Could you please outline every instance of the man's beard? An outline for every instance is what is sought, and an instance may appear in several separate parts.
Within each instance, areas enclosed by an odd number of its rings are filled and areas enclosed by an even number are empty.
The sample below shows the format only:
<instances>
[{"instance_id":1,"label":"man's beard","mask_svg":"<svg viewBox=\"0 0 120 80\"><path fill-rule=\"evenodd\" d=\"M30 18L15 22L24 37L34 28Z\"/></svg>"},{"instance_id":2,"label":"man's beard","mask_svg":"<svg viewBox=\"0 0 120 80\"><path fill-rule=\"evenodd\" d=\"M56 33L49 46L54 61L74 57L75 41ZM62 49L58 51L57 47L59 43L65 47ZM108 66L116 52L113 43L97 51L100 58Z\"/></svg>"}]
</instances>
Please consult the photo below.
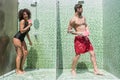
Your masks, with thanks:
<instances>
[{"instance_id":1,"label":"man's beard","mask_svg":"<svg viewBox=\"0 0 120 80\"><path fill-rule=\"evenodd\" d=\"M82 14L82 12L79 12L79 16L83 15Z\"/></svg>"}]
</instances>

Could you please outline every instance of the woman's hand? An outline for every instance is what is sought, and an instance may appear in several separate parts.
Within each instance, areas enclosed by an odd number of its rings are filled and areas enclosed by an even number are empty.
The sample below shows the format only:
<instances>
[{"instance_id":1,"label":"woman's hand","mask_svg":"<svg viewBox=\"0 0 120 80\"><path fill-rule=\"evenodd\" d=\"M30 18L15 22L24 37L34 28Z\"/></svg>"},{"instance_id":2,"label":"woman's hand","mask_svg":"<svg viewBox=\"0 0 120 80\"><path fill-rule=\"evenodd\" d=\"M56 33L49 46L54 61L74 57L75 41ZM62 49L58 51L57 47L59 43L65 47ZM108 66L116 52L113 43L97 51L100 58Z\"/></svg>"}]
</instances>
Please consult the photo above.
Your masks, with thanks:
<instances>
[{"instance_id":1,"label":"woman's hand","mask_svg":"<svg viewBox=\"0 0 120 80\"><path fill-rule=\"evenodd\" d=\"M33 23L28 23L28 27L29 25L31 28L32 24Z\"/></svg>"},{"instance_id":2,"label":"woman's hand","mask_svg":"<svg viewBox=\"0 0 120 80\"><path fill-rule=\"evenodd\" d=\"M32 26L32 20L29 19L28 21L28 25L31 26Z\"/></svg>"},{"instance_id":3,"label":"woman's hand","mask_svg":"<svg viewBox=\"0 0 120 80\"><path fill-rule=\"evenodd\" d=\"M32 42L30 40L29 45L32 46Z\"/></svg>"}]
</instances>

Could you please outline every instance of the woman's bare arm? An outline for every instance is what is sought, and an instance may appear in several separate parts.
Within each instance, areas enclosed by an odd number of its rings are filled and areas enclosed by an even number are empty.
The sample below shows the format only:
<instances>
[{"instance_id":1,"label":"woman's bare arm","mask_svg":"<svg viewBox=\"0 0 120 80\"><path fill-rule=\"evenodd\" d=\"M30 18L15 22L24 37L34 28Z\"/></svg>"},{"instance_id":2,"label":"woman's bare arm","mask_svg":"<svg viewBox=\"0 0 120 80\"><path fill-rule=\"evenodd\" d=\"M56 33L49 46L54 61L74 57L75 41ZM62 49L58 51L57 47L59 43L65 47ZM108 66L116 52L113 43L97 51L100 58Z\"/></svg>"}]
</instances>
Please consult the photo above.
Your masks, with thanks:
<instances>
[{"instance_id":1,"label":"woman's bare arm","mask_svg":"<svg viewBox=\"0 0 120 80\"><path fill-rule=\"evenodd\" d=\"M23 33L27 31L30 27L32 24L28 24L28 26L24 28L24 24L25 22L26 21L22 20L20 22L20 32Z\"/></svg>"}]
</instances>

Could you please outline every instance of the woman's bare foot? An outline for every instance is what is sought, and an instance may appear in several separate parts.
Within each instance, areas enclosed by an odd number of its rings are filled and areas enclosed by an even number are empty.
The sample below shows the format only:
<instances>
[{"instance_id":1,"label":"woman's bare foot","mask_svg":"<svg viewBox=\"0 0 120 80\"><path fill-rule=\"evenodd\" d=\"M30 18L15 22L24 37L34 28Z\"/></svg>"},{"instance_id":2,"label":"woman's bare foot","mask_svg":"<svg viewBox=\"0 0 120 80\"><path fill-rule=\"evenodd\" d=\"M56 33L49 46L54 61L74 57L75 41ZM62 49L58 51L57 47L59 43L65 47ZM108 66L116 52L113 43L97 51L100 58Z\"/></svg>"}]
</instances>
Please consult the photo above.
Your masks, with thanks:
<instances>
[{"instance_id":1,"label":"woman's bare foot","mask_svg":"<svg viewBox=\"0 0 120 80\"><path fill-rule=\"evenodd\" d=\"M21 68L20 70L25 73L25 70Z\"/></svg>"},{"instance_id":2,"label":"woman's bare foot","mask_svg":"<svg viewBox=\"0 0 120 80\"><path fill-rule=\"evenodd\" d=\"M101 72L97 70L98 71L94 71L94 74L97 75L103 75L103 73L101 73Z\"/></svg>"},{"instance_id":3,"label":"woman's bare foot","mask_svg":"<svg viewBox=\"0 0 120 80\"><path fill-rule=\"evenodd\" d=\"M16 74L24 74L24 72L20 70L16 70Z\"/></svg>"},{"instance_id":4,"label":"woman's bare foot","mask_svg":"<svg viewBox=\"0 0 120 80\"><path fill-rule=\"evenodd\" d=\"M23 73L26 73L24 72L26 71L22 70Z\"/></svg>"},{"instance_id":5,"label":"woman's bare foot","mask_svg":"<svg viewBox=\"0 0 120 80\"><path fill-rule=\"evenodd\" d=\"M75 76L76 76L76 71L75 70L71 70L72 75Z\"/></svg>"}]
</instances>

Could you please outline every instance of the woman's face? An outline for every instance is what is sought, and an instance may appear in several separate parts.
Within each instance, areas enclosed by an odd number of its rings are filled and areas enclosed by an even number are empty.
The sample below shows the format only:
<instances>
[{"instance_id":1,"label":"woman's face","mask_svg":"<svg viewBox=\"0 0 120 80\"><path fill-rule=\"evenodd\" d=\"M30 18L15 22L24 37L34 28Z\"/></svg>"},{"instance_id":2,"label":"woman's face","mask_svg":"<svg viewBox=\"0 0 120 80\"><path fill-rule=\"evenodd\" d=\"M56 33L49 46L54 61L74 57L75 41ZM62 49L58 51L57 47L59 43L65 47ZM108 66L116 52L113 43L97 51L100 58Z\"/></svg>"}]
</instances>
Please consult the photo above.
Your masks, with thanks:
<instances>
[{"instance_id":1,"label":"woman's face","mask_svg":"<svg viewBox=\"0 0 120 80\"><path fill-rule=\"evenodd\" d=\"M24 19L28 19L28 14L25 12L23 12L23 17Z\"/></svg>"}]
</instances>

